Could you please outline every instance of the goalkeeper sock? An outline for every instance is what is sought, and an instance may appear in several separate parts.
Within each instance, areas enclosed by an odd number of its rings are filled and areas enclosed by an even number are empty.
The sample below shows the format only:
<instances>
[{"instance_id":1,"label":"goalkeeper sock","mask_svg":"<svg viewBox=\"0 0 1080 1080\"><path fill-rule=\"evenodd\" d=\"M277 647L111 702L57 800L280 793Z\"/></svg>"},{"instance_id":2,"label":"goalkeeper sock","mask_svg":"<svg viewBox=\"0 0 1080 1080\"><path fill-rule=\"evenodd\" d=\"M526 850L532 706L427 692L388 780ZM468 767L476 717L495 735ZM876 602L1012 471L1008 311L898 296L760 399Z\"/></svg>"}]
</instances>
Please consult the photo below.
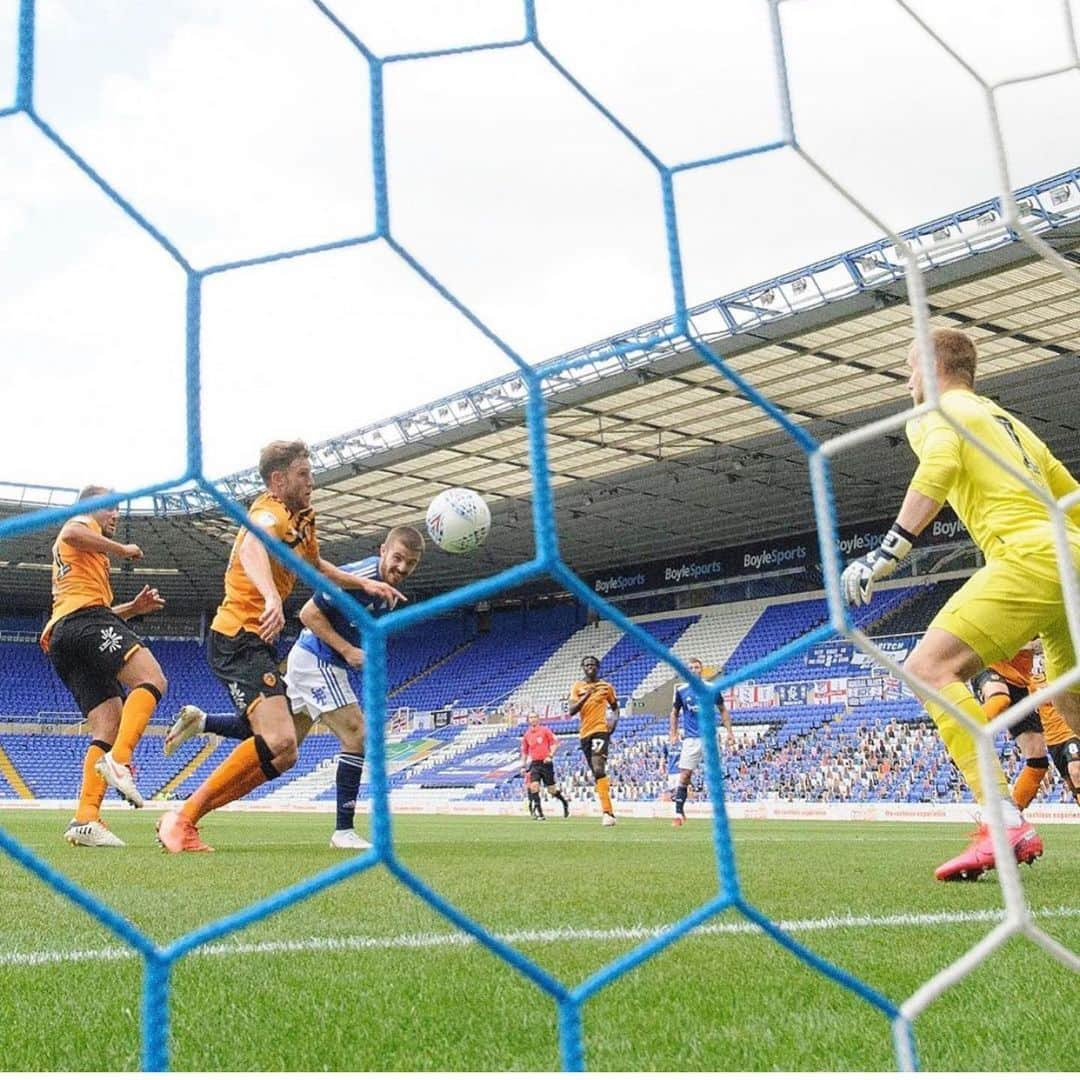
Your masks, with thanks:
<instances>
[{"instance_id":1,"label":"goalkeeper sock","mask_svg":"<svg viewBox=\"0 0 1080 1080\"><path fill-rule=\"evenodd\" d=\"M1046 756L1038 758L1030 758L1026 759L1024 766L1013 786L1012 795L1014 801L1020 810L1024 810L1034 799L1049 768L1049 760Z\"/></svg>"},{"instance_id":2,"label":"goalkeeper sock","mask_svg":"<svg viewBox=\"0 0 1080 1080\"><path fill-rule=\"evenodd\" d=\"M685 804L688 794L688 786L679 784L676 788L674 800L675 804L675 812L677 815L684 816L684 810Z\"/></svg>"},{"instance_id":3,"label":"goalkeeper sock","mask_svg":"<svg viewBox=\"0 0 1080 1080\"><path fill-rule=\"evenodd\" d=\"M978 767L978 753L975 738L960 721L935 702L928 700L925 705L928 714L934 722L952 759L980 804L984 804L986 794ZM986 717L966 684L957 680L940 689L940 696L958 708L978 726L986 725ZM997 763L992 778L992 789L1009 801L1007 781L999 763Z\"/></svg>"}]
</instances>

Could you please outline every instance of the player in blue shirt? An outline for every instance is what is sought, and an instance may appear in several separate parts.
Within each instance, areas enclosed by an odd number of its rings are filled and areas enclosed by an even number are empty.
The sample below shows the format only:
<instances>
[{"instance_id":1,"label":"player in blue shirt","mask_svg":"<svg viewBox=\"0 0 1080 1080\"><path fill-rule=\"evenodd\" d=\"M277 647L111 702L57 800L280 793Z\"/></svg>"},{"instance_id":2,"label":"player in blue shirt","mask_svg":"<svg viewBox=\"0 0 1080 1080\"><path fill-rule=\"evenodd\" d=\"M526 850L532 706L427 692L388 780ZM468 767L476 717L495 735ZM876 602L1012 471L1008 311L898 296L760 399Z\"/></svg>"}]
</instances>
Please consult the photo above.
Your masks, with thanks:
<instances>
[{"instance_id":1,"label":"player in blue shirt","mask_svg":"<svg viewBox=\"0 0 1080 1080\"><path fill-rule=\"evenodd\" d=\"M703 757L699 721L699 704L694 687L687 682L675 685L670 722L670 743L673 747L679 735L679 721L682 716L683 737L678 761L679 779L675 792L675 815L673 821L673 827L681 827L685 821L685 804L693 771L701 764ZM719 700L720 714L726 733L727 744L730 749L734 743L733 729L730 714L722 700ZM695 676L702 677L702 663L699 658L691 658L687 666Z\"/></svg>"},{"instance_id":2,"label":"player in blue shirt","mask_svg":"<svg viewBox=\"0 0 1080 1080\"><path fill-rule=\"evenodd\" d=\"M316 721L324 722L342 741L336 775L337 819L330 843L333 848L359 849L371 846L355 832L355 807L363 769L365 749L364 717L348 676L349 668L358 669L363 665L362 634L326 593L317 592L301 607L300 618L304 628L289 653L284 677L299 746ZM377 555L347 564L347 573L385 583L396 589L416 570L424 551L424 540L419 531L406 525L391 529ZM231 738L244 738L251 734L240 729L247 722L233 717L208 717L194 706L185 706L166 739L165 754L170 754L183 742L202 731ZM364 594L358 601L375 617L392 609L397 602Z\"/></svg>"}]
</instances>

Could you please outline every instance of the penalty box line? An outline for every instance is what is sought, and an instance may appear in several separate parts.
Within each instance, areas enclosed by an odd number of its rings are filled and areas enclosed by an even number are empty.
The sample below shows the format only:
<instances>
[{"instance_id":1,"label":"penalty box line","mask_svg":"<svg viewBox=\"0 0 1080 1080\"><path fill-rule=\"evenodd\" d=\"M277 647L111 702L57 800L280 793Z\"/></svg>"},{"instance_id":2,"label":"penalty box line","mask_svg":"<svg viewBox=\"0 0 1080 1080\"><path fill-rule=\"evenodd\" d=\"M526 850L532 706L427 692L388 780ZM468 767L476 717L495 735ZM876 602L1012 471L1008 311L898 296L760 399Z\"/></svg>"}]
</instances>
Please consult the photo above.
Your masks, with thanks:
<instances>
[{"instance_id":1,"label":"penalty box line","mask_svg":"<svg viewBox=\"0 0 1080 1080\"><path fill-rule=\"evenodd\" d=\"M192 955L227 956L445 948L458 948L479 943L469 935L455 932L411 934L382 937L349 936L254 942L216 942L199 947ZM779 921L776 925L790 934L885 928L918 928L953 925L998 923L1005 919L1005 911L997 909L961 912L905 913L889 915L846 915L809 919ZM650 927L564 928L515 931L497 935L506 944L626 941L648 940L669 929L667 925ZM17 951L0 952L0 967L28 967L85 962L119 961L138 958L136 951L116 946L96 949ZM752 935L764 933L756 924L740 921L703 924L686 936L701 937ZM1036 920L1080 917L1080 908L1060 906L1033 911Z\"/></svg>"}]
</instances>

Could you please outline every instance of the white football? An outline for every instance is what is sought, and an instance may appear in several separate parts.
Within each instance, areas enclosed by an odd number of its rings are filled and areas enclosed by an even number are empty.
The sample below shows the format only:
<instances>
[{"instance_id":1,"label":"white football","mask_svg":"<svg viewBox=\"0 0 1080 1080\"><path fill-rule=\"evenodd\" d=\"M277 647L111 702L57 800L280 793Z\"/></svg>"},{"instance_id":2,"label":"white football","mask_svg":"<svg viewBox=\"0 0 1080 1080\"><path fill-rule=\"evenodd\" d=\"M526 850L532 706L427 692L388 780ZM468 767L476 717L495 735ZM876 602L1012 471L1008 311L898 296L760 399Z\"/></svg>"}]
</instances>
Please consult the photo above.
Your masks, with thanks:
<instances>
[{"instance_id":1,"label":"white football","mask_svg":"<svg viewBox=\"0 0 1080 1080\"><path fill-rule=\"evenodd\" d=\"M490 530L491 518L490 510L484 499L474 490L463 488L451 488L442 492L434 498L427 509L426 518L427 531L434 543L449 553L464 554L479 548L485 541Z\"/></svg>"}]
</instances>

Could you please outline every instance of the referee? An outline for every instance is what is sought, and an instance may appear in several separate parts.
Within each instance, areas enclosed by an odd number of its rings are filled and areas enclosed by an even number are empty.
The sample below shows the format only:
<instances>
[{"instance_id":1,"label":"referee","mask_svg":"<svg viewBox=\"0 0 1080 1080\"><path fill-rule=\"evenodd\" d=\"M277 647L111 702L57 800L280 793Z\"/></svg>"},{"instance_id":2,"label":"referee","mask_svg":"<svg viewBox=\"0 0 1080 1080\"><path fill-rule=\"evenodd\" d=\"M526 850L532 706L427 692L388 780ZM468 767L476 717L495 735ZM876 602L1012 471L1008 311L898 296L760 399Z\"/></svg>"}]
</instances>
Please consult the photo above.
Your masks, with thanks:
<instances>
[{"instance_id":1,"label":"referee","mask_svg":"<svg viewBox=\"0 0 1080 1080\"><path fill-rule=\"evenodd\" d=\"M540 821L546 820L540 800L540 783L544 783L550 795L562 802L564 818L569 816L569 804L555 780L553 758L559 742L550 728L541 725L539 715L535 710L528 713L528 727L521 740L521 752L524 766L527 770L527 782L530 813L533 818Z\"/></svg>"}]
</instances>

